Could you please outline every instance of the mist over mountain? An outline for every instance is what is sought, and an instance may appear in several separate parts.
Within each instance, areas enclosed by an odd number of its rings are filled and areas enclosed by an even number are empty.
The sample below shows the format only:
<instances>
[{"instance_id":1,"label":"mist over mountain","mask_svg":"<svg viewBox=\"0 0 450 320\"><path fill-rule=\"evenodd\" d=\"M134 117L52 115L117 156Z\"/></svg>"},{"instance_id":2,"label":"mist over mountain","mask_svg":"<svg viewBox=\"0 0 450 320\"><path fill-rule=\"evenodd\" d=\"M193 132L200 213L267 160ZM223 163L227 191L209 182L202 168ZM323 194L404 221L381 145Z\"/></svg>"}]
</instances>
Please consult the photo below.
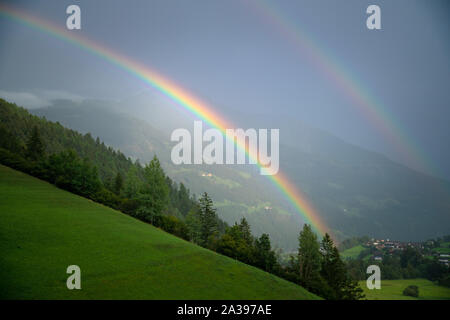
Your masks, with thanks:
<instances>
[{"instance_id":1,"label":"mist over mountain","mask_svg":"<svg viewBox=\"0 0 450 320\"><path fill-rule=\"evenodd\" d=\"M241 116L236 123L243 128L280 128L280 168L307 197L336 236L342 239L350 236L365 235L403 240L421 240L446 234L450 232L450 183L418 172L396 163L381 155L347 143L325 132L305 125L299 120L253 115L249 117ZM146 163L155 154L160 158L167 173L177 181L183 182L196 194L206 191L212 195L219 214L225 221L232 223L244 216L248 219L255 234L269 233L275 245L286 250L296 248L299 229L304 221L276 188L251 165L192 165L174 166L170 160L170 151L174 143L170 141L170 131L179 126L192 130L193 118L183 114L175 107L159 101L150 104L144 100L140 103L124 105L125 103L86 100L78 103L60 100L54 102L54 106L33 110L31 112L78 131L100 137L107 144L118 148L128 156Z\"/></svg>"}]
</instances>

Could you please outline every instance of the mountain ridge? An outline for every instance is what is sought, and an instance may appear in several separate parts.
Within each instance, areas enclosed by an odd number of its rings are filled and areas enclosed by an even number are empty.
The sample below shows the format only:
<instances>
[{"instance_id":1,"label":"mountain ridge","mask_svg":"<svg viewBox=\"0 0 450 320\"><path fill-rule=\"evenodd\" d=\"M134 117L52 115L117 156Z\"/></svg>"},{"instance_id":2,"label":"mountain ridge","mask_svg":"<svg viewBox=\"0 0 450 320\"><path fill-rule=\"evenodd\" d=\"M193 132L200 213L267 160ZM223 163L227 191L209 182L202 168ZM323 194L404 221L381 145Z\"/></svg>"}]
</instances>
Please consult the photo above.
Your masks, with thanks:
<instances>
[{"instance_id":1,"label":"mountain ridge","mask_svg":"<svg viewBox=\"0 0 450 320\"><path fill-rule=\"evenodd\" d=\"M305 193L337 235L341 238L368 234L370 236L396 238L400 240L423 240L431 236L448 233L450 206L449 196L450 182L424 174L397 163L383 155L345 142L322 131L317 137L314 130L303 129L310 134L301 134L291 131L290 136L308 138L309 150L302 149L302 144L292 146L290 140L280 146L280 158L281 170L289 175L292 181ZM212 188L211 192L220 206L221 216L227 221L235 221L241 216L247 216L257 234L261 231L269 232L275 243L288 250L296 242L297 232L304 220L296 214L294 209L278 194L273 192L273 187L267 180L256 174L250 166L239 167L215 166L181 166L175 167L168 162L165 168L173 177L193 186L194 193L198 186ZM64 115L56 116L53 110L58 110L58 106L51 108L31 110L33 113L57 121L64 121L69 127L77 125ZM90 107L87 101L85 118L89 115L96 120L107 114L117 112L104 108L100 111ZM161 149L158 156L168 159L170 142L168 135L163 142L158 142ZM271 211L254 209L255 203L251 203L249 199L255 199L256 204L267 202L267 207L273 207L273 216L265 222L258 221L271 216ZM213 172L213 183L200 175L208 171ZM283 212L288 213L280 227L276 227ZM244 190L249 196L244 199L239 197L239 190ZM261 127L268 123L252 123L253 127ZM129 135L128 141L135 143L133 136ZM383 191L388 189L392 191L392 196ZM143 122L150 126L151 118ZM102 133L98 132L102 139L106 140ZM121 144L114 145L123 150ZM109 124L114 127L114 122L110 120ZM123 124L125 128L133 126ZM73 107L71 112L78 112ZM158 137L165 137L161 132Z\"/></svg>"}]
</instances>

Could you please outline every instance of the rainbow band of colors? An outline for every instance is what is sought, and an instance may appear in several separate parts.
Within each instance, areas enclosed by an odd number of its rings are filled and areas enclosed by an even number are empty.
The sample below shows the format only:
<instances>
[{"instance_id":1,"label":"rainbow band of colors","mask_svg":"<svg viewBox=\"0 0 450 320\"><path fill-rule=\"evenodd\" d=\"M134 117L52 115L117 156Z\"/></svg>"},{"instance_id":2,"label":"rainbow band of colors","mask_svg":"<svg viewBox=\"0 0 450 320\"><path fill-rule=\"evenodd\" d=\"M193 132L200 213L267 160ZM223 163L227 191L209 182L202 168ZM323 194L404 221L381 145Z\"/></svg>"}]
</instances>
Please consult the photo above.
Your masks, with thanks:
<instances>
[{"instance_id":1,"label":"rainbow band of colors","mask_svg":"<svg viewBox=\"0 0 450 320\"><path fill-rule=\"evenodd\" d=\"M242 3L246 3L252 11L253 11L290 43L291 43L301 56L307 58L309 62L312 62L334 86L340 89L348 98L352 102L351 106L355 107L360 112L372 123L374 128L384 136L386 142L392 145L403 161L426 172L428 169L434 172L439 171L433 162L419 146L415 146L414 139L409 137L399 121L395 120L393 115L389 113L386 107L372 95L370 94L368 89L362 86L362 81L358 81L350 71L340 62L333 56L331 51L320 46L318 41L309 33L305 32L306 28L299 25L301 21L292 19L277 6L277 1L263 0L247 0Z\"/></svg>"},{"instance_id":2,"label":"rainbow band of colors","mask_svg":"<svg viewBox=\"0 0 450 320\"><path fill-rule=\"evenodd\" d=\"M233 141L239 149L245 151L248 157L254 159L258 164L258 166L263 167L260 163L256 154L250 154L244 143L234 140L234 137L230 137L226 135L226 129L232 127L209 106L171 81L154 71L126 57L87 38L65 29L50 22L37 17L16 8L2 4L0 4L0 15L21 23L33 29L37 29L62 40L77 46L103 59L129 73L135 76L159 91L193 114L207 123L208 125L217 129L228 139ZM311 225L316 232L322 235L330 231L323 222L317 212L302 193L289 181L283 173L279 172L275 175L267 176L293 206L302 217L305 222Z\"/></svg>"}]
</instances>

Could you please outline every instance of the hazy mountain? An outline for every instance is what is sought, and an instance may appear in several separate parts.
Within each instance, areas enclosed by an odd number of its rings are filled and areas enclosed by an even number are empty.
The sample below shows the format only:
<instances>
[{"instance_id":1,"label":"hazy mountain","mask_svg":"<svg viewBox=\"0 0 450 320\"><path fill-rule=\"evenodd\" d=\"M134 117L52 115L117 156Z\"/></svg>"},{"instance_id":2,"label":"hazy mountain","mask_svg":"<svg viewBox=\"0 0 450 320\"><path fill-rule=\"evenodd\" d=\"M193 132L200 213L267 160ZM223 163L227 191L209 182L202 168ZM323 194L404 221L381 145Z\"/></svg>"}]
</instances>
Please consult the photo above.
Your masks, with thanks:
<instances>
[{"instance_id":1,"label":"hazy mountain","mask_svg":"<svg viewBox=\"0 0 450 320\"><path fill-rule=\"evenodd\" d=\"M294 119L273 118L253 116L240 118L240 125L244 128L280 128L280 167L307 196L320 213L323 219L339 237L362 235L393 238L403 240L418 240L450 233L450 183L417 172L396 163L379 154L351 145L325 132L309 127ZM171 129L181 126L192 128L192 118L181 116L176 108L151 104L144 108L130 107L124 108L123 104L88 101L80 103L57 101L54 106L31 111L36 114L84 133L89 132L94 136L98 136L108 144L118 148L127 155L146 163L155 153L161 159L168 174L177 181L183 181L196 195L206 190L212 195L221 217L231 224L243 216L248 218L255 234L268 232L276 245L288 250L295 248L302 219L269 181L260 175L254 166L209 166L205 165L175 166L170 162L170 151L173 144L170 140ZM166 127L162 115L164 111L168 120L173 113L178 115L176 121L167 121ZM138 120L133 115L145 120Z\"/></svg>"},{"instance_id":2,"label":"hazy mountain","mask_svg":"<svg viewBox=\"0 0 450 320\"><path fill-rule=\"evenodd\" d=\"M262 177L254 166L246 165L233 165L229 166L217 165L208 166L202 165L174 166L170 160L171 145L170 134L158 130L143 120L139 120L119 110L118 105L112 102L88 101L77 103L59 100L55 102L55 106L40 109L30 110L34 115L43 116L52 121L57 121L67 127L83 133L90 132L93 137L98 137L108 145L120 149L125 155L135 159L139 159L141 163L146 163L156 154L162 162L164 168L170 177L179 182L183 182L194 193L198 195L205 191L211 195L218 210L218 214L226 221L231 224L245 216L249 221L255 234L269 233L274 243L280 247L287 248L295 248L297 234L303 221L300 217L288 212L289 207L285 204L267 179Z\"/></svg>"}]
</instances>

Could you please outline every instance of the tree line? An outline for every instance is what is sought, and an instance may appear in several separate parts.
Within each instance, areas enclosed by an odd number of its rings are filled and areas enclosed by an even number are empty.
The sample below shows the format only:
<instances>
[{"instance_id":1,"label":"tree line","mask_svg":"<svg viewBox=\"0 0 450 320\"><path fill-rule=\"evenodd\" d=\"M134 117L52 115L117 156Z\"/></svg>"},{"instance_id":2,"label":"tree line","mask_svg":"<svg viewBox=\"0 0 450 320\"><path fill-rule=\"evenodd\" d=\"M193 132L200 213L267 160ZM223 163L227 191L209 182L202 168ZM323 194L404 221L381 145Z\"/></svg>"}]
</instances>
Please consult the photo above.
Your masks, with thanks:
<instances>
[{"instance_id":1,"label":"tree line","mask_svg":"<svg viewBox=\"0 0 450 320\"><path fill-rule=\"evenodd\" d=\"M250 225L245 218L230 227L218 217L212 200L206 191L197 199L183 183L178 184L167 177L156 155L148 164L143 166L137 161L133 162L121 153L105 146L98 138L94 141L90 135L82 135L58 125L30 115L24 110L0 100L0 114L6 115L0 124L0 162L4 164L52 183L61 188L116 209L162 229L181 238L294 282L327 299L359 299L363 297L362 291L350 277L336 247L327 233L320 243L309 225L305 225L299 236L298 255L292 255L288 265L282 264L271 244L269 235L265 233L256 238L252 233ZM48 132L60 132L59 145L52 142L53 138ZM78 151L72 148L63 148L64 145L78 146ZM41 130L47 131L46 139L42 138ZM29 123L35 123L29 131ZM23 119L31 120L24 124ZM103 173L99 173L99 165Z\"/></svg>"}]
</instances>

